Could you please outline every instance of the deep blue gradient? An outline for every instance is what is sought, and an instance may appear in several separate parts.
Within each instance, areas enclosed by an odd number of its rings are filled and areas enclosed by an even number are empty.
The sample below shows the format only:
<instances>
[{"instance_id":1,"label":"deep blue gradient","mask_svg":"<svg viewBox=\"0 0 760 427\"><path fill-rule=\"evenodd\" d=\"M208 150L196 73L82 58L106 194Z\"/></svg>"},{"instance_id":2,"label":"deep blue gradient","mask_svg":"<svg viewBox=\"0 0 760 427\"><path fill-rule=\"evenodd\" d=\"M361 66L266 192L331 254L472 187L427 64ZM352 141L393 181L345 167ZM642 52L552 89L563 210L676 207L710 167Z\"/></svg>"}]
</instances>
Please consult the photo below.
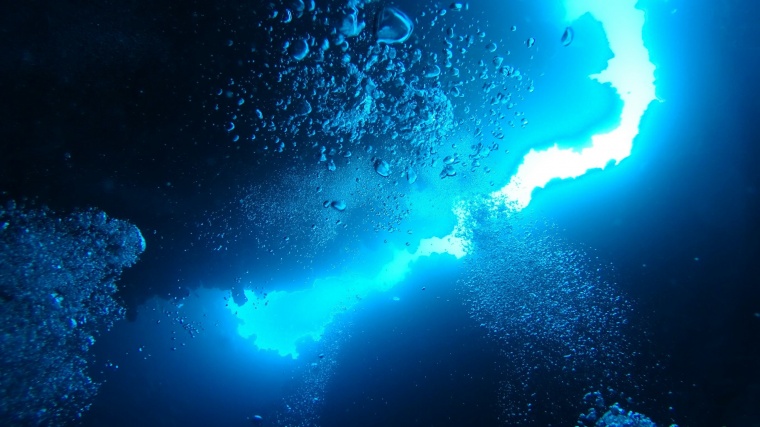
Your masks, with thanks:
<instances>
[{"instance_id":1,"label":"deep blue gradient","mask_svg":"<svg viewBox=\"0 0 760 427\"><path fill-rule=\"evenodd\" d=\"M489 261L443 254L417 258L391 280L385 269L399 251L415 252L423 239L450 234L458 219L451 209L455 202L477 200L506 184L529 149L543 150L557 142L578 148L588 143L589 135L615 128L623 104L610 87L587 78L603 69L611 56L600 24L586 15L573 24L574 42L562 47L562 9L552 1L470 2L468 10L454 11L447 3L393 2L415 22L410 39L390 46L428 48L442 57L447 23L462 22L453 31L482 31L526 77L512 93L529 123L522 129L518 116L503 119L505 139L496 139L487 106L478 111L483 84L463 85L465 98L452 97L454 129L417 171L419 179L410 185L400 161L384 179L373 168L375 155L395 162L390 145L406 142L369 134L351 148L352 156L335 155L336 172L319 160L319 145L337 144L337 138L307 135L310 125L298 123L283 153L274 153L276 133L289 127L284 109L266 110L281 94L264 91L277 81L251 76L251 59L277 52L295 24L312 29L305 17L286 28L267 5L192 0L188 2L111 0L90 6L56 2L18 3L0 17L0 144L0 199L28 200L62 213L93 206L139 227L148 245L139 262L120 277L118 297L127 309L127 318L100 335L90 352L90 376L104 382L89 411L69 424L89 426L286 426L424 426L575 425L579 414L590 409L584 393L601 390L607 407L616 401L664 426L754 425L760 422L760 186L757 75L760 70L760 47L754 42L759 6L747 1L641 0L638 6L647 13L643 37L654 65L658 98L644 114L629 157L617 164L535 190L529 210L503 222L488 222L482 210L471 210L493 235L510 249L534 242L535 252L495 254L474 242L472 256L490 255ZM332 277L349 277L323 325L320 339L304 338L297 342L298 357L257 348L254 337L240 336L238 310L268 310L272 292L296 293ZM555 356L559 348L588 348L573 340L594 325L570 323L573 334L546 330L546 319L563 320L558 313L608 313L620 307L631 308L609 336L622 337L619 349L632 349L612 374L589 366L580 353ZM611 296L576 305L578 288L553 312L529 297L540 277L518 275L545 262L568 278L582 277ZM457 153L467 163L477 127L483 127L484 141L500 143L475 172L457 162L457 175L439 178L445 156ZM519 276L524 279L485 300L468 278L487 277L493 282ZM478 40L464 57L477 69L477 58L492 59ZM346 2L316 2L337 23ZM238 109L238 96L216 95L220 87L234 92L243 87L256 88ZM255 108L265 109L279 130L260 130ZM534 254L586 254L556 265ZM535 321L506 322L521 307L527 307ZM273 319L283 328L311 313L300 310L297 315ZM504 271L480 272L477 265L499 265L499 259L509 260ZM297 65L313 64L320 48L317 42ZM372 45L360 37L346 37L351 50ZM226 129L233 116L242 139L236 143ZM346 200L345 212L322 205L333 200ZM277 2L274 8L296 10L298 2ZM267 25L278 27L274 42L265 38ZM430 10L447 10L432 27ZM375 34L375 19L366 19L365 34ZM528 36L537 39L530 51L525 45ZM309 117L318 121L318 104ZM309 79L304 94L317 85Z\"/></svg>"}]
</instances>

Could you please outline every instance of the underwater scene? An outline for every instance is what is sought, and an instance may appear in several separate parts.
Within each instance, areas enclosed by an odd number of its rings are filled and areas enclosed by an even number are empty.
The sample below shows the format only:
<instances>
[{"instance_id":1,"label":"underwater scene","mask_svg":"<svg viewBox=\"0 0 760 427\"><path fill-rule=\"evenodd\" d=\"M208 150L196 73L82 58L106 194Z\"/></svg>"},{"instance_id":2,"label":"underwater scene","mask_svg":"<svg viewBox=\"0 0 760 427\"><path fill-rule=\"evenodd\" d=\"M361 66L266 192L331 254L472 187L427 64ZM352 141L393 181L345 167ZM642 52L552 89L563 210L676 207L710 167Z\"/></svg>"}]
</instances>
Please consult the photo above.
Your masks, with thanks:
<instances>
[{"instance_id":1,"label":"underwater scene","mask_svg":"<svg viewBox=\"0 0 760 427\"><path fill-rule=\"evenodd\" d=\"M760 99L760 47L755 38L760 4L737 0L472 0L466 2L357 0L182 1L104 0L99 2L34 0L5 5L0 20L0 426L269 426L273 427L534 426L639 427L664 426L760 426Z\"/></svg>"}]
</instances>

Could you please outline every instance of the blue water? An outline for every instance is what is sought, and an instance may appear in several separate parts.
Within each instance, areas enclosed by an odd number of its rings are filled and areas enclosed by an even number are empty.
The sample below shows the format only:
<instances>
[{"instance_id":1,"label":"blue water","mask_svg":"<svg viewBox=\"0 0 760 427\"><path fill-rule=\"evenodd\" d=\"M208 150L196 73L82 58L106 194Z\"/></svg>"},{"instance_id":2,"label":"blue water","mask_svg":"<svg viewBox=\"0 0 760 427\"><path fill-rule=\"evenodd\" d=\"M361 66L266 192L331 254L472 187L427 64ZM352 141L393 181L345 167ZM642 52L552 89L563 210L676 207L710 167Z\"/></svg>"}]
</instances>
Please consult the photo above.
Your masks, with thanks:
<instances>
[{"instance_id":1,"label":"blue water","mask_svg":"<svg viewBox=\"0 0 760 427\"><path fill-rule=\"evenodd\" d=\"M1 425L168 426L376 426L625 425L740 426L760 424L760 323L757 141L755 82L760 57L753 36L756 8L746 2L633 1L465 2L278 1L271 4L128 2L115 0L97 5L30 3L11 7L0 20L0 91L0 360Z\"/></svg>"}]
</instances>

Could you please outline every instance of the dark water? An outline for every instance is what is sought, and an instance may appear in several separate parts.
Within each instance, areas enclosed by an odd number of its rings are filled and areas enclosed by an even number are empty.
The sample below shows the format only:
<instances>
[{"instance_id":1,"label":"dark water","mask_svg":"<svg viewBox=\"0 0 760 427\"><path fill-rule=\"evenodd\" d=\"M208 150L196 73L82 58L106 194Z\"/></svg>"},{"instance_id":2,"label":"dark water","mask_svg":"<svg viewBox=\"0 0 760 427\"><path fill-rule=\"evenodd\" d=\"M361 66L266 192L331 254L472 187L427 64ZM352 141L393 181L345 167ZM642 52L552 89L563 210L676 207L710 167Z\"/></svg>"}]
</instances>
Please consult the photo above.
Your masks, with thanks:
<instances>
[{"instance_id":1,"label":"dark water","mask_svg":"<svg viewBox=\"0 0 760 427\"><path fill-rule=\"evenodd\" d=\"M588 80L612 58L602 25L587 16L575 21L573 43L562 47L562 10L558 4L472 2L460 12L447 3L367 3L356 9L366 26L345 48L358 70L349 72L335 34L353 10L343 2L318 2L298 17L298 3L155 2L27 2L7 7L0 20L0 184L2 223L3 409L3 425L172 426L319 425L326 426L573 425L594 406L585 393L600 391L605 400L598 412L616 403L649 416L657 425L760 426L760 244L758 184L755 77L760 59L753 32L758 10L744 1L700 2L650 0L636 5L647 12L642 36L655 69L657 98L643 116L629 157L618 164L536 190L529 208L515 216L492 218L478 200L509 182L527 150L548 148L557 138L586 144L590 134L615 128L622 105L611 87ZM380 66L367 66L383 6L395 6L415 22L410 38L394 46L399 59L381 61L407 64L403 83L396 84ZM387 269L403 250L412 254L425 239L449 234L457 220L450 208L463 200L473 216L470 253L461 259L445 254L419 258L396 276ZM126 223L98 222L99 214L63 228L53 221L90 207L139 227L147 245L138 262L126 269L139 244ZM298 355L254 344L257 335L294 337ZM521 71L523 80L493 72L495 54ZM314 38L308 57L296 61L293 44L307 35ZM377 85L371 115L352 91L371 91ZM446 156L457 154L456 175L439 178ZM500 144L475 168L476 144ZM456 78L445 64L445 40L451 41ZM422 77L425 62L440 64L441 77ZM510 95L515 107L489 103L498 92ZM111 282L124 319L109 311ZM390 161L390 177L380 176L375 157ZM472 44L444 36L446 29L473 37ZM322 205L335 199L347 202L345 212ZM251 338L241 337L239 326L254 324ZM240 312L265 313L247 324ZM319 45L324 37L334 43L321 55ZM102 383L96 394L82 378ZM414 66L413 49L420 49L424 58ZM296 115L308 98L312 112ZM338 86L320 86L332 76L338 77ZM409 165L420 177L410 184Z\"/></svg>"}]
</instances>

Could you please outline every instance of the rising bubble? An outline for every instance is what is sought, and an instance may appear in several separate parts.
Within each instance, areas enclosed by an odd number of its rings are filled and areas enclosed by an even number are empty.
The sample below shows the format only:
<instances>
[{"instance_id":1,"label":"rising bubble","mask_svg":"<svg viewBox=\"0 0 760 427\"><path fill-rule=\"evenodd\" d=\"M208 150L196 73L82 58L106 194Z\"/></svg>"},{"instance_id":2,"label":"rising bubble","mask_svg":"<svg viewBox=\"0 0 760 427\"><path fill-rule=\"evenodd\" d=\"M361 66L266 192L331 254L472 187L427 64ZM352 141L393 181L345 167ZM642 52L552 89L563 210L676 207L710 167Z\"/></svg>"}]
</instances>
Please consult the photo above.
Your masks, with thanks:
<instances>
[{"instance_id":1,"label":"rising bubble","mask_svg":"<svg viewBox=\"0 0 760 427\"><path fill-rule=\"evenodd\" d=\"M392 44L395 43L402 43L406 41L412 33L413 29L413 23L409 17L402 11L392 6L386 6L377 14L376 30L376 35L378 43Z\"/></svg>"},{"instance_id":2,"label":"rising bubble","mask_svg":"<svg viewBox=\"0 0 760 427\"><path fill-rule=\"evenodd\" d=\"M289 46L288 50L292 58L298 61L303 60L307 56L309 52L309 48L307 43L305 39L300 39L295 41Z\"/></svg>"},{"instance_id":3,"label":"rising bubble","mask_svg":"<svg viewBox=\"0 0 760 427\"><path fill-rule=\"evenodd\" d=\"M563 46L567 47L571 44L574 38L574 31L571 27L567 27L564 32L561 38L561 42Z\"/></svg>"},{"instance_id":4,"label":"rising bubble","mask_svg":"<svg viewBox=\"0 0 760 427\"><path fill-rule=\"evenodd\" d=\"M384 160L380 159L376 159L374 163L374 167L376 172L381 176L385 177L389 176L390 172L390 165Z\"/></svg>"}]
</instances>

